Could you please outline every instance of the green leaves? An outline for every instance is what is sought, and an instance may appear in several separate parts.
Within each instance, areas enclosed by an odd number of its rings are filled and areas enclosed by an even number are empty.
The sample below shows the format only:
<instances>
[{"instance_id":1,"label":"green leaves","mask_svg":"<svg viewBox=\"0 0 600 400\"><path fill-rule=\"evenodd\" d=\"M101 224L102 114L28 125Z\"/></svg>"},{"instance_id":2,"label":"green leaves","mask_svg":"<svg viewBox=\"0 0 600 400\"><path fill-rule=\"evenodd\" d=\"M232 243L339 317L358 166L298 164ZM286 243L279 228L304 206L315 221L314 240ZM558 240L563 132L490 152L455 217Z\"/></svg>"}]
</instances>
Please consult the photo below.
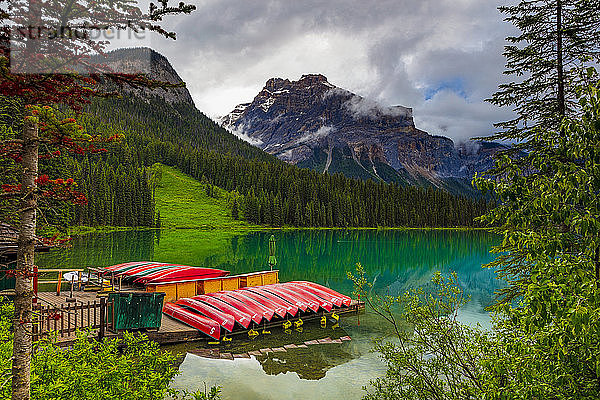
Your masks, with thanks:
<instances>
[{"instance_id":1,"label":"green leaves","mask_svg":"<svg viewBox=\"0 0 600 400\"><path fill-rule=\"evenodd\" d=\"M365 399L397 398L402 399L464 399L481 398L481 391L484 356L492 348L489 334L477 328L473 328L460 324L457 320L457 312L468 300L458 285L456 273L446 277L436 272L432 279L432 289L427 291L421 289L396 297L379 295L371 291L372 287L365 276L362 266L357 264L357 274L348 274L355 284L355 294L367 303L369 309L382 317L394 327L395 337L388 340L382 339L376 342L375 349L388 366L386 376L371 382L372 386Z\"/></svg>"},{"instance_id":2,"label":"green leaves","mask_svg":"<svg viewBox=\"0 0 600 400\"><path fill-rule=\"evenodd\" d=\"M600 114L598 90L594 87L577 91L582 96L579 103L583 108L581 118L566 120L558 132L538 129L535 135L535 150L527 154L525 163L533 168L521 175L505 174L494 180L477 179L477 183L496 193L504 201L481 220L496 224L495 231L504 237L501 245L494 250L501 255L490 266L497 268L501 276L507 278L509 284L495 309L500 313L496 328L498 342L497 351L485 364L492 379L486 380L486 396L492 399L535 398L565 399L596 398L600 390L600 382L596 362L600 357L600 283L597 275L600 247L600 181L598 173L600 169L598 123ZM498 160L497 170L513 171L510 160ZM498 377L498 370L507 371Z\"/></svg>"},{"instance_id":3,"label":"green leaves","mask_svg":"<svg viewBox=\"0 0 600 400\"><path fill-rule=\"evenodd\" d=\"M49 400L63 400L145 399L149 400L162 399L167 392L168 385L177 372L177 356L160 349L157 343L149 341L145 336L127 333L122 341L115 339L98 342L87 332L80 332L77 340L71 349L61 348L55 345L51 338L38 342L34 349L32 361L31 391L32 399ZM0 308L0 369L5 376L9 376L12 352L12 303L1 303ZM0 386L0 399L10 399L10 385ZM219 397L207 397L214 400Z\"/></svg>"},{"instance_id":4,"label":"green leaves","mask_svg":"<svg viewBox=\"0 0 600 400\"><path fill-rule=\"evenodd\" d=\"M494 330L486 332L463 326L455 320L456 311L465 303L455 277L434 276L435 293L412 292L396 299L403 311L399 320L391 311L390 302L372 295L362 269L353 279L358 292L376 312L391 322L396 329L397 341L379 343L376 348L388 366L387 376L373 383L373 390L365 398L448 399L597 399L600 392L600 166L600 137L597 124L600 119L600 96L596 87L578 91L586 100L581 102L584 111L579 119L566 120L559 131L536 129L534 150L516 160L506 155L497 160L497 175L492 178L476 176L474 181L479 187L492 192L500 201L499 205L481 218L503 237L502 243L493 250L499 257L490 264L508 284L497 299Z\"/></svg>"}]
</instances>

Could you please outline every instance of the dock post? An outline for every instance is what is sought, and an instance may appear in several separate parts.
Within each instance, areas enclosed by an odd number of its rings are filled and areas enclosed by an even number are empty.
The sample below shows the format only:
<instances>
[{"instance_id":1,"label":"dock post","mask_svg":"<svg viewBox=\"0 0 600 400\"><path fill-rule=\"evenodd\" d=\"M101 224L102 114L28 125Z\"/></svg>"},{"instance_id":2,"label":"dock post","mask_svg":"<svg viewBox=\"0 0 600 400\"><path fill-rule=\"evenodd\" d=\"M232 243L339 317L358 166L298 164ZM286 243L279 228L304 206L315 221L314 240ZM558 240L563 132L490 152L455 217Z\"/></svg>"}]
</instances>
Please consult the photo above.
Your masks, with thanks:
<instances>
[{"instance_id":1,"label":"dock post","mask_svg":"<svg viewBox=\"0 0 600 400\"><path fill-rule=\"evenodd\" d=\"M100 297L100 320L98 336L98 341L102 341L105 335L106 313L106 300L103 296L101 299Z\"/></svg>"},{"instance_id":2,"label":"dock post","mask_svg":"<svg viewBox=\"0 0 600 400\"><path fill-rule=\"evenodd\" d=\"M60 296L61 289L62 275L62 270L59 270L58 275L57 285L56 294L58 296Z\"/></svg>"},{"instance_id":3,"label":"dock post","mask_svg":"<svg viewBox=\"0 0 600 400\"><path fill-rule=\"evenodd\" d=\"M33 267L33 284L34 296L32 300L34 304L37 304L38 284L38 268L35 264Z\"/></svg>"}]
</instances>

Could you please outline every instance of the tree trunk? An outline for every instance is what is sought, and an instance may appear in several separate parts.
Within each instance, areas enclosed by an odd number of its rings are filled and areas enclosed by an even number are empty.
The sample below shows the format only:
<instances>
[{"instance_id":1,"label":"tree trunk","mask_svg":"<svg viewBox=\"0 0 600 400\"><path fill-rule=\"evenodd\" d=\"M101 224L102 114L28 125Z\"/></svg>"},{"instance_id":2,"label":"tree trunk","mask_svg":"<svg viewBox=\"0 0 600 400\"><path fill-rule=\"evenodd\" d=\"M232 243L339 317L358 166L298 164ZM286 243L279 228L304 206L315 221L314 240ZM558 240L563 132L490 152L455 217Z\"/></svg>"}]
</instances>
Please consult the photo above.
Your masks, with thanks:
<instances>
[{"instance_id":1,"label":"tree trunk","mask_svg":"<svg viewBox=\"0 0 600 400\"><path fill-rule=\"evenodd\" d=\"M38 173L38 124L30 118L26 118L23 131L22 165L23 169L21 184L21 197L19 214L20 222L17 263L15 296L14 303L14 332L12 378L12 400L28 400L30 396L30 371L32 344L32 301L33 297L32 278L34 260L37 198L35 181Z\"/></svg>"},{"instance_id":2,"label":"tree trunk","mask_svg":"<svg viewBox=\"0 0 600 400\"><path fill-rule=\"evenodd\" d=\"M600 246L596 248L594 262L595 270L596 288L600 290Z\"/></svg>"},{"instance_id":3,"label":"tree trunk","mask_svg":"<svg viewBox=\"0 0 600 400\"><path fill-rule=\"evenodd\" d=\"M562 29L562 4L561 0L557 0L557 13L556 17L557 41L557 71L558 87L557 94L558 110L559 116L561 120L565 117L566 112L564 88L564 79L563 56Z\"/></svg>"}]
</instances>

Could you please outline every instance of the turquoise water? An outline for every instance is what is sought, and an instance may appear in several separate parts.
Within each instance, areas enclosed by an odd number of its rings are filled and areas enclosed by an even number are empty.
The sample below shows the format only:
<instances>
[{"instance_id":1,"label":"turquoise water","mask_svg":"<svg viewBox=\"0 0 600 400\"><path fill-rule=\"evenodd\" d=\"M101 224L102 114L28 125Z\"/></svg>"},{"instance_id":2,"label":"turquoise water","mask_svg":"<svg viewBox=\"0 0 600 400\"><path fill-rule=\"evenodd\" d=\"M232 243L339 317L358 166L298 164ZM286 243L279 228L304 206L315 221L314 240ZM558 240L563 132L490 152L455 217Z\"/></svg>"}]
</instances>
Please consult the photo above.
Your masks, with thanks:
<instances>
[{"instance_id":1,"label":"turquoise water","mask_svg":"<svg viewBox=\"0 0 600 400\"><path fill-rule=\"evenodd\" d=\"M272 233L277 239L277 258L281 281L296 280L312 280L347 294L352 293L352 285L346 276L347 271L353 271L357 262L362 264L375 289L382 293L399 294L411 289L428 286L434 271L457 271L460 285L472 301L461 310L460 317L465 323L489 326L489 316L483 309L492 302L493 292L501 286L490 270L482 269L481 265L493 260L488 249L499 241L496 236L480 231L311 230L239 234L186 230L157 232L149 231L119 232L75 238L69 247L40 256L37 261L39 267L102 266L137 260L152 260L226 269L233 274L267 269L268 239ZM206 384L223 386L223 399L309 399L332 398L359 399L364 393L362 389L372 379L385 373L385 367L375 354L370 351L373 339L389 334L389 327L373 315L368 313L357 317L344 317L338 327L306 326L303 332L277 332L253 342L236 343L237 349L271 347L292 343L299 344L308 339L349 335L353 340L339 344L328 344L232 361L207 359L188 353L180 366L181 373L173 383L173 387L194 390ZM198 345L186 345L174 349L193 352Z\"/></svg>"}]
</instances>

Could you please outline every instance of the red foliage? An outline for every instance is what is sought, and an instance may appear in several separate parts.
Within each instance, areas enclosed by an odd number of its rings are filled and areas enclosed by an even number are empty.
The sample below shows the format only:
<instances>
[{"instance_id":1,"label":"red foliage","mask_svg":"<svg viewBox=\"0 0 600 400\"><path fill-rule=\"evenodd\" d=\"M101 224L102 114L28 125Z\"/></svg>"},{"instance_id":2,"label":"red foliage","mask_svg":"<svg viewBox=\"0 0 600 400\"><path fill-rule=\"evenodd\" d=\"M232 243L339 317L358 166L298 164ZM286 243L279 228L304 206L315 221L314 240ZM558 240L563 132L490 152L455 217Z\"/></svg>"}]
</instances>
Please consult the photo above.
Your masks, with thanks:
<instances>
[{"instance_id":1,"label":"red foliage","mask_svg":"<svg viewBox=\"0 0 600 400\"><path fill-rule=\"evenodd\" d=\"M5 192L9 193L20 192L21 190L21 184L15 185L7 184L3 184L2 186L2 190Z\"/></svg>"},{"instance_id":2,"label":"red foliage","mask_svg":"<svg viewBox=\"0 0 600 400\"><path fill-rule=\"evenodd\" d=\"M150 2L150 10L145 14L128 0L100 1L57 0L50 2L42 0L14 0L10 2L10 10L0 1L0 21L5 28L0 28L0 96L18 97L26 106L26 118L33 118L39 127L40 147L40 158L47 159L60 156L65 152L76 154L107 152L99 144L113 142L120 139L120 135L113 135L107 138L88 134L72 115L62 118L49 106L63 105L78 112L95 97L107 97L117 94L104 89L112 86L118 88L122 86L154 88L178 86L169 83L152 80L141 74L115 73L106 66L92 62L90 54L103 54L108 42L91 38L91 34L108 29L116 31L130 28L135 31L154 32L168 38L175 38L174 33L166 31L155 23L167 15L189 13L196 7L180 2L176 7L169 7L166 0L159 0L160 7ZM46 174L36 178L37 190L34 194L47 198L63 200L76 204L87 204L86 196L76 190L77 186L73 179L51 179ZM0 143L0 159L10 159L22 163L22 144L16 140ZM21 192L21 185L2 185L2 191L10 193Z\"/></svg>"}]
</instances>

